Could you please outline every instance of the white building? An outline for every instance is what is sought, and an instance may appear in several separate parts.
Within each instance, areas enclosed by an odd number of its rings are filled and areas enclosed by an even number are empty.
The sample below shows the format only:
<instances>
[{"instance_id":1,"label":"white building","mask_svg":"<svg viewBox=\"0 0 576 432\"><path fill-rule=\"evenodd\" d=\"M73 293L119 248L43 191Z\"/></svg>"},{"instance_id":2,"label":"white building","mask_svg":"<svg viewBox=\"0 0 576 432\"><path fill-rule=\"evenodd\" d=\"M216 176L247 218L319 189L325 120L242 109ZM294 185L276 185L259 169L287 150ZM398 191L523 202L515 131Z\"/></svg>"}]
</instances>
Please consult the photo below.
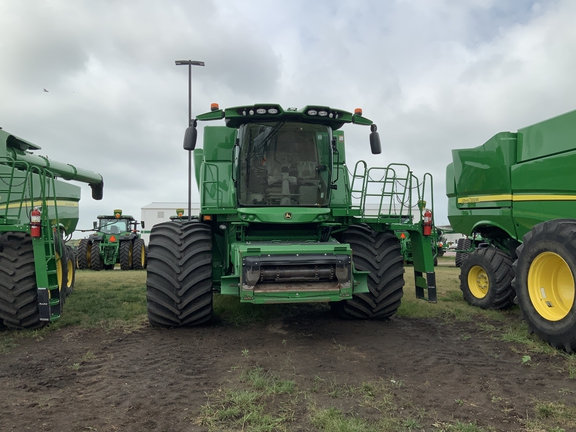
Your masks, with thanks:
<instances>
[{"instance_id":1,"label":"white building","mask_svg":"<svg viewBox=\"0 0 576 432\"><path fill-rule=\"evenodd\" d=\"M187 202L153 202L141 208L141 219L139 219L145 223L145 228L142 233L142 237L148 245L150 231L155 224L170 220L170 216L176 216L176 209L184 209L184 215L188 216L188 206ZM200 203L191 203L191 215L199 215Z\"/></svg>"}]
</instances>

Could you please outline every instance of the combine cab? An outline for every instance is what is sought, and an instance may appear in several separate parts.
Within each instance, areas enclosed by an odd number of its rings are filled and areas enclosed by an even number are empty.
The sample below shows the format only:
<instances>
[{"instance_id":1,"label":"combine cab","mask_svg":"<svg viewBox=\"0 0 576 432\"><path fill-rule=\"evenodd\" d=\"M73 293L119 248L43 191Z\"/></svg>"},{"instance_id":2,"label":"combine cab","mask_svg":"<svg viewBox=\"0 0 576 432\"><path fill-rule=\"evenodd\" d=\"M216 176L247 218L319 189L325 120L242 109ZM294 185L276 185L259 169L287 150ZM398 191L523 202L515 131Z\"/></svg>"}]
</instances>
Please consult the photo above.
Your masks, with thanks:
<instances>
[{"instance_id":1,"label":"combine cab","mask_svg":"<svg viewBox=\"0 0 576 432\"><path fill-rule=\"evenodd\" d=\"M200 212L198 220L176 219L155 225L151 231L147 280L148 315L151 324L162 326L187 326L200 324L211 319L213 292L236 296L243 302L261 304L327 302L338 316L345 318L384 319L395 314L403 297L404 269L400 244L395 232L401 230L409 232L412 244L417 296L436 302L435 274L433 265L432 202L427 208L425 190L431 197L432 179L428 173L421 182L405 164L391 164L385 167L370 168L361 160L350 173L347 168L344 133L340 129L347 124L371 126L370 143L373 153L380 153L380 141L375 125L358 110L354 113L322 106L308 106L299 110L270 103L222 109L214 105L212 111L199 116L185 134L184 149L194 151L195 173L200 195ZM203 149L195 149L196 121L225 120L225 126L205 126Z\"/></svg>"},{"instance_id":2,"label":"combine cab","mask_svg":"<svg viewBox=\"0 0 576 432\"><path fill-rule=\"evenodd\" d=\"M95 233L84 239L80 240L77 253L77 265L78 269L107 270L112 270L117 262L122 270L140 270L146 268L147 260L147 248L137 228L138 223L131 215L123 215L121 209L115 209L113 215L99 215L94 223ZM139 224L144 228L144 221Z\"/></svg>"},{"instance_id":3,"label":"combine cab","mask_svg":"<svg viewBox=\"0 0 576 432\"><path fill-rule=\"evenodd\" d=\"M103 180L101 175L66 164L50 160L45 157L32 154L40 147L0 129L0 327L5 326L12 329L25 329L36 328L58 319L62 314L66 295L73 290L75 275L74 254L72 248L65 243L70 238L78 223L80 188L62 180L74 180L91 184L93 199L102 199Z\"/></svg>"}]
</instances>

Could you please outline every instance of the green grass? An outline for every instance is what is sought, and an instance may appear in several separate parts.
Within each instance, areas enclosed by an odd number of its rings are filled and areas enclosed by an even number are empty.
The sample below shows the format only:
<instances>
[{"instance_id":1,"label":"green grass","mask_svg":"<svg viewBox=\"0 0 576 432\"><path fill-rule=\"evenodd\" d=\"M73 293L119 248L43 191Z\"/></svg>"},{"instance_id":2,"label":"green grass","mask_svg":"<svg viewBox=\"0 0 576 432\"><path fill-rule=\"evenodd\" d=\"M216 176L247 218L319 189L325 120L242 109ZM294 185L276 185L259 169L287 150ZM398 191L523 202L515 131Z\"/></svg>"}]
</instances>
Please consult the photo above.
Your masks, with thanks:
<instances>
[{"instance_id":1,"label":"green grass","mask_svg":"<svg viewBox=\"0 0 576 432\"><path fill-rule=\"evenodd\" d=\"M206 427L210 431L274 431L311 430L330 432L360 432L415 431L423 430L423 422L433 415L422 410L406 408L402 400L402 387L392 380L380 380L352 386L317 376L312 379L294 376L292 380L279 376L258 366L251 365L249 358L243 358L226 386L207 395L208 401L193 420L195 424ZM488 432L492 429L481 428L474 423L462 423L456 420L446 422L434 421L439 431ZM283 370L284 375L291 372Z\"/></svg>"},{"instance_id":2,"label":"green grass","mask_svg":"<svg viewBox=\"0 0 576 432\"><path fill-rule=\"evenodd\" d=\"M73 325L88 328L122 328L126 330L133 330L141 327L147 323L146 289L145 285L146 277L146 271L107 271L95 272L86 270L76 272L75 292L67 298L63 317L55 323L55 327L60 327Z\"/></svg>"}]
</instances>

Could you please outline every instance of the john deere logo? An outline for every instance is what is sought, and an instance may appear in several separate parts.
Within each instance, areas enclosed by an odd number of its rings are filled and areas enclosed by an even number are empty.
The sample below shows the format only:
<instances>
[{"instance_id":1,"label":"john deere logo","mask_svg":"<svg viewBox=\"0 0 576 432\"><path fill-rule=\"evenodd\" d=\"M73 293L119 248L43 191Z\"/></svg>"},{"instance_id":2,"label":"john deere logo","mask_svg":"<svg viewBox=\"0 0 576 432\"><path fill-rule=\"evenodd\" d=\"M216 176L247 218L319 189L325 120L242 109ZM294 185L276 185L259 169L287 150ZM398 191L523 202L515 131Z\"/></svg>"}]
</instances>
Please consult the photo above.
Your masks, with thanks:
<instances>
[{"instance_id":1,"label":"john deere logo","mask_svg":"<svg viewBox=\"0 0 576 432\"><path fill-rule=\"evenodd\" d=\"M291 219L292 218L292 214L290 212L286 212L284 216L286 220L287 219Z\"/></svg>"}]
</instances>

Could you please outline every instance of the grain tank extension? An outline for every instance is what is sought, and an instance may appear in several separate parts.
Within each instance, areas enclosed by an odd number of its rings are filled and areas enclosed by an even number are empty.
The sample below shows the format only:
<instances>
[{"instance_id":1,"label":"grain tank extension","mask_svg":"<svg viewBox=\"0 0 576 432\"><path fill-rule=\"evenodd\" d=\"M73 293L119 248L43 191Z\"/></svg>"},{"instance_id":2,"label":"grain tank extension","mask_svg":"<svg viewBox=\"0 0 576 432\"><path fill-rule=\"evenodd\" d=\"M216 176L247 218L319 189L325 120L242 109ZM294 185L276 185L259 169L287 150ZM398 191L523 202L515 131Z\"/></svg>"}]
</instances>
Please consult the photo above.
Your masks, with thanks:
<instances>
[{"instance_id":1,"label":"grain tank extension","mask_svg":"<svg viewBox=\"0 0 576 432\"><path fill-rule=\"evenodd\" d=\"M200 115L186 131L184 148L190 150L195 148L196 121L225 120L225 126L205 126L203 148L194 149L195 173L200 195L199 220L174 220L154 225L150 235L147 280L148 317L152 325L183 326L200 324L209 320L212 314L213 291L238 297L241 301L255 304L329 302L334 312L343 318L380 319L390 317L397 311L403 295L404 277L403 259L396 230L409 231L412 240L417 296L436 301L436 291L431 240L432 224L431 199L426 206L424 190L431 194L432 180L428 173L420 182L405 164L393 164L380 168L370 168L361 160L350 174L346 164L345 139L340 127L351 123L371 127L370 142L373 153L380 153L380 142L375 125L358 110L354 114L324 106L284 109L278 104L259 104L223 109L213 105L211 112Z\"/></svg>"},{"instance_id":2,"label":"grain tank extension","mask_svg":"<svg viewBox=\"0 0 576 432\"><path fill-rule=\"evenodd\" d=\"M468 255L461 264L461 288L467 303L487 309L505 309L517 302L530 330L552 345L570 352L576 351L576 169L576 110L521 129L517 133L501 132L479 147L452 151L453 161L447 168L447 195L449 199L449 219L453 230L481 240L476 249Z\"/></svg>"},{"instance_id":3,"label":"grain tank extension","mask_svg":"<svg viewBox=\"0 0 576 432\"><path fill-rule=\"evenodd\" d=\"M87 183L91 186L93 199L100 200L103 193L103 180L101 175L34 154L40 147L0 129L0 325L13 329L36 328L61 317L66 296L73 290L75 274L75 260L73 250L66 243L77 226L79 213L80 187L63 180L73 180Z\"/></svg>"}]
</instances>

